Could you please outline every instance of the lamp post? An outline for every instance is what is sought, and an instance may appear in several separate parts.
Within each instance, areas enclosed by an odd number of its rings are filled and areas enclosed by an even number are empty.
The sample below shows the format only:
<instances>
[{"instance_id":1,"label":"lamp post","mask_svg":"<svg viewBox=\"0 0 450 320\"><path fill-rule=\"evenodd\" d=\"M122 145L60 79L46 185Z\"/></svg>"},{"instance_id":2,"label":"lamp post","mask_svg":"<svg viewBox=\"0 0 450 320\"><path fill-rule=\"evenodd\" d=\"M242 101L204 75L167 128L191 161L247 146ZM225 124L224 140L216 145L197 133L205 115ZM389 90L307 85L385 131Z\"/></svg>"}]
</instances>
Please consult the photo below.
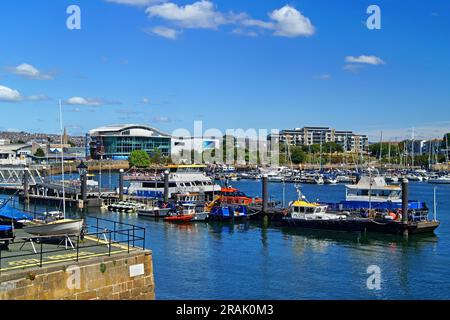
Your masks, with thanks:
<instances>
[{"instance_id":1,"label":"lamp post","mask_svg":"<svg viewBox=\"0 0 450 320\"><path fill-rule=\"evenodd\" d=\"M80 176L81 188L81 192L83 204L83 207L84 209L87 203L87 174L88 168L84 163L82 160L81 162L77 167L78 172Z\"/></svg>"}]
</instances>

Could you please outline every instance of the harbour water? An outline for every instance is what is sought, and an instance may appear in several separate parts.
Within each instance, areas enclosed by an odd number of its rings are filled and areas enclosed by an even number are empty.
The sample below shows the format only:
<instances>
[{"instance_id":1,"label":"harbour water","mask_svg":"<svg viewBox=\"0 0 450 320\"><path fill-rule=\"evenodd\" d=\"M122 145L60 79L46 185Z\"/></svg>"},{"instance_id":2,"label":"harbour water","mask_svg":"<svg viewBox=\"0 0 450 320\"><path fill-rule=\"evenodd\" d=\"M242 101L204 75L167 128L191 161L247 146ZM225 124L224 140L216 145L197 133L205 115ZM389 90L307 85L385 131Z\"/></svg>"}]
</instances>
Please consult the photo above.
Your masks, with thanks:
<instances>
[{"instance_id":1,"label":"harbour water","mask_svg":"<svg viewBox=\"0 0 450 320\"><path fill-rule=\"evenodd\" d=\"M181 225L141 218L134 214L103 212L90 212L90 214L146 227L146 247L153 251L154 272L157 299L446 299L450 298L450 218L450 184L437 187L438 219L442 222L435 235L414 236L406 240L398 236L304 230L274 227L263 228L257 223L232 224L204 223ZM338 201L344 197L345 189L343 185L303 185L302 190L309 200ZM410 198L424 200L432 209L433 201L433 184L410 182ZM381 273L381 290L368 290L366 283L368 277L367 268L372 265L379 266ZM240 180L231 184L249 195L261 196L261 182ZM281 183L270 183L269 192L273 200L283 201L283 188ZM286 184L285 198L287 202L296 198L296 191L293 184ZM103 175L103 185L108 185L109 176ZM117 180L115 174L112 179L114 185Z\"/></svg>"}]
</instances>

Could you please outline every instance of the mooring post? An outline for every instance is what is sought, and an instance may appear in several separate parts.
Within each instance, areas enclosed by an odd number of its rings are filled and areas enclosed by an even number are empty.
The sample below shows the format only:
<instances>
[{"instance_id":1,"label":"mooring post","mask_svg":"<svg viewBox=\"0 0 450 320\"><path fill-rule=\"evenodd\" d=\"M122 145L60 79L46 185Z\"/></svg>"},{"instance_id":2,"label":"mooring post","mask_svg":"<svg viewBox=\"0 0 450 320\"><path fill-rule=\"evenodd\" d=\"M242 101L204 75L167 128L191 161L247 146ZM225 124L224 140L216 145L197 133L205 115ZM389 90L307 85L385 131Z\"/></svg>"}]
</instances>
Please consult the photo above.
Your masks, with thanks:
<instances>
[{"instance_id":1,"label":"mooring post","mask_svg":"<svg viewBox=\"0 0 450 320\"><path fill-rule=\"evenodd\" d=\"M168 203L169 199L169 171L166 170L164 173L164 203Z\"/></svg>"},{"instance_id":2,"label":"mooring post","mask_svg":"<svg viewBox=\"0 0 450 320\"><path fill-rule=\"evenodd\" d=\"M80 178L81 178L81 192L83 204L83 210L86 208L87 204L87 176L86 174L82 174Z\"/></svg>"},{"instance_id":3,"label":"mooring post","mask_svg":"<svg viewBox=\"0 0 450 320\"><path fill-rule=\"evenodd\" d=\"M28 176L29 172L28 171L26 167L23 173L23 182L24 200L24 208L28 208L29 204L29 183Z\"/></svg>"},{"instance_id":4,"label":"mooring post","mask_svg":"<svg viewBox=\"0 0 450 320\"><path fill-rule=\"evenodd\" d=\"M402 178L402 219L403 235L408 236L408 227L407 229L408 223L408 211L409 207L408 202L408 183L409 185L408 179L404 178L403 180Z\"/></svg>"},{"instance_id":5,"label":"mooring post","mask_svg":"<svg viewBox=\"0 0 450 320\"><path fill-rule=\"evenodd\" d=\"M264 174L262 180L262 196L263 194L262 212L265 219L267 216L267 212L269 197L269 191L267 185L267 183L268 179L266 174Z\"/></svg>"},{"instance_id":6,"label":"mooring post","mask_svg":"<svg viewBox=\"0 0 450 320\"><path fill-rule=\"evenodd\" d=\"M124 171L125 170L121 169L119 171L119 200L122 201L123 201L124 197L124 180L123 175Z\"/></svg>"}]
</instances>

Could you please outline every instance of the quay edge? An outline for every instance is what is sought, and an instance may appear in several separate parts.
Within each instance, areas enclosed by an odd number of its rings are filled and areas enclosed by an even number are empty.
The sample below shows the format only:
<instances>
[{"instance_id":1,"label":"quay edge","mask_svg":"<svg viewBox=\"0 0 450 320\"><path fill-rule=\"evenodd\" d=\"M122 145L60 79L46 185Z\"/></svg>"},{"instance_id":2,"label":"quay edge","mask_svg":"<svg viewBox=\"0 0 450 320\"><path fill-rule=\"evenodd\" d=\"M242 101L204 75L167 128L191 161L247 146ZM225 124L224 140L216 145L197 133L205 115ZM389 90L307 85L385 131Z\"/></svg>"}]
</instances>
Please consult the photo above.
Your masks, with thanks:
<instances>
[{"instance_id":1,"label":"quay edge","mask_svg":"<svg viewBox=\"0 0 450 320\"><path fill-rule=\"evenodd\" d=\"M76 262L72 261L52 264L46 267L2 272L0 276L0 300L133 300L155 300L155 288L153 272L152 252L147 250L141 250L132 253L118 254L108 257L98 257L90 258ZM143 273L133 277L131 268L143 269ZM79 282L75 276L79 274Z\"/></svg>"}]
</instances>

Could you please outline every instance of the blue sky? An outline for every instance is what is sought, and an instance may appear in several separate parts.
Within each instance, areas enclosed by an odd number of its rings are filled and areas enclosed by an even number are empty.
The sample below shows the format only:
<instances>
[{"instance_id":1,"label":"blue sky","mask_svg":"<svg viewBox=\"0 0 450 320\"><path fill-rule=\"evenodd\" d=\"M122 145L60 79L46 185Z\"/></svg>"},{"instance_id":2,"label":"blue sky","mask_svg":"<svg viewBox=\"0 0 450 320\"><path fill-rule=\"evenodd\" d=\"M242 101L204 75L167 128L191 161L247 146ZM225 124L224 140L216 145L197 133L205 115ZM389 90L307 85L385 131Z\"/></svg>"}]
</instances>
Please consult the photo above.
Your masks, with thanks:
<instances>
[{"instance_id":1,"label":"blue sky","mask_svg":"<svg viewBox=\"0 0 450 320\"><path fill-rule=\"evenodd\" d=\"M407 2L399 0L380 1L306 0L283 1L235 0L195 1L131 0L33 1L2 1L0 13L0 118L0 130L22 130L34 132L58 132L58 99L63 99L65 124L70 134L81 134L101 125L124 123L143 123L170 132L177 128L193 129L193 120L202 120L204 128L254 128L279 129L300 127L308 125L323 125L370 134L376 140L382 129L386 138L394 139L409 135L413 126L418 137L441 136L444 131L450 130L450 5L447 1L437 0ZM374 3L381 8L382 30L369 30L366 26L366 8ZM81 8L81 30L68 30L66 26L66 8L73 3Z\"/></svg>"}]
</instances>

